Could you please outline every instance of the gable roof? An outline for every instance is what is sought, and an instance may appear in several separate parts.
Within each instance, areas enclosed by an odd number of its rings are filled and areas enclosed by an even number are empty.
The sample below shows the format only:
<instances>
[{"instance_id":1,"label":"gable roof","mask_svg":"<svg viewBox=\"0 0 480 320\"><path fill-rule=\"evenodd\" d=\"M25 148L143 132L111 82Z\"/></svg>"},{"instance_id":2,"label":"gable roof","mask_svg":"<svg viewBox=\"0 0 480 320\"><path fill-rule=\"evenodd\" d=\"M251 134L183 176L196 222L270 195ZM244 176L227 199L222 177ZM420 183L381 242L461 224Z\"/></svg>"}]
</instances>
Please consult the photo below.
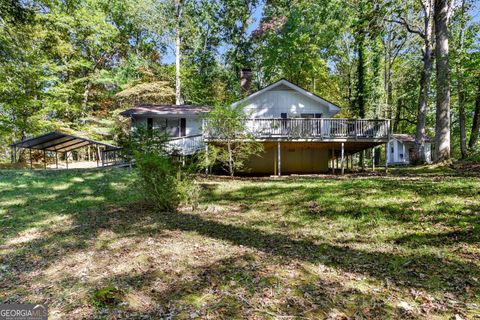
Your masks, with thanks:
<instances>
[{"instance_id":1,"label":"gable roof","mask_svg":"<svg viewBox=\"0 0 480 320\"><path fill-rule=\"evenodd\" d=\"M297 85L296 85L285 79L281 79L276 82L265 87L251 94L243 99L232 104L232 106L236 106L246 102L251 99L277 87L285 86L317 102L327 105L329 109L329 111L334 112L339 112L340 108L336 105L326 100L303 88Z\"/></svg>"},{"instance_id":2,"label":"gable roof","mask_svg":"<svg viewBox=\"0 0 480 320\"><path fill-rule=\"evenodd\" d=\"M209 112L211 108L207 106L189 105L142 105L129 109L120 113L120 115L128 117L135 116L144 116L167 115L173 114L178 115L197 114L207 112Z\"/></svg>"}]
</instances>

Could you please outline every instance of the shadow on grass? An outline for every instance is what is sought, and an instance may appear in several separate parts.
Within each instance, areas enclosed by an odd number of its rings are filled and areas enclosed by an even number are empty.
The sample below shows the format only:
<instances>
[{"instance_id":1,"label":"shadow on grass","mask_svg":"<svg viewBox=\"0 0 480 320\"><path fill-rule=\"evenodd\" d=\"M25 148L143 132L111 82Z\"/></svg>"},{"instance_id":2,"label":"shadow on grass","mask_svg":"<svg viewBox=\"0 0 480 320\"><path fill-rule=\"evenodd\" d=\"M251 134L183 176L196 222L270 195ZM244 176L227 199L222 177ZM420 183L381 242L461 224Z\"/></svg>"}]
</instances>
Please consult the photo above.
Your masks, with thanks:
<instances>
[{"instance_id":1,"label":"shadow on grass","mask_svg":"<svg viewBox=\"0 0 480 320\"><path fill-rule=\"evenodd\" d=\"M298 261L321 264L347 272L360 273L384 282L391 282L402 288L421 288L431 293L448 293L462 301L468 301L480 293L478 286L472 279L480 277L478 264L427 254L410 254L361 250L346 245L329 243L306 237L295 239L282 233L266 232L250 226L241 226L188 213L158 213L151 209L144 210L137 204L125 205L122 193L109 183L102 182L103 177L90 176L91 181L99 181L92 193L106 198L98 207L96 201L86 200L78 209L77 204L86 194L81 192L81 183L72 183L59 191L45 190L45 186L32 187L32 194L26 196L37 206L53 205L52 210L56 213L63 213L72 219L72 224L63 230L51 230L48 235L9 248L18 249L1 257L0 263L17 272L0 279L0 291L9 289L12 283L20 283L24 273L31 271L41 271L56 263L65 253L71 254L86 249L102 230L110 230L120 237L146 237L173 230L192 232L208 238L226 241L233 245L246 247L281 260L286 265ZM324 206L322 214L332 218L339 216L357 217L359 202L366 193L372 195L382 190L384 196L391 196L398 193L415 192L422 198L431 193L432 183L420 183L416 186L404 186L400 182L387 180L351 181L328 183L323 187L318 181L300 181L271 183L267 186L242 186L229 193L220 194L215 186L205 190L205 202L243 205L268 211L272 201L290 211L309 215L307 203L318 200ZM230 278L247 291L256 286L259 269L249 265L250 257L242 256L215 262L195 272L194 280L180 279L166 290L155 294L158 301L165 305L184 300L188 295L200 292L207 288L217 288L227 285ZM377 299L361 292L351 292L337 283L328 284L317 279L315 285L304 283L298 284L298 290L311 292L311 304L325 304L325 308L341 302L327 303L333 299L328 287L341 288L343 296L369 302ZM361 216L380 214L393 221L418 221L419 214L411 210L403 212L401 206L388 203L384 205L371 204L360 209ZM237 297L226 296L224 301L217 302L219 314L231 317L249 315L253 312L261 312ZM11 216L9 236L24 230L45 218L45 214L40 214L27 210L17 217ZM435 217L437 211L453 213L440 219L467 222L478 221L478 215L462 215L457 208L450 210L447 202L425 212L429 216ZM139 275L127 275L112 279L145 286L154 279L154 274L143 273ZM293 314L301 313L308 309L304 301L291 300L277 311ZM448 194L469 197L474 197L474 191L466 191L464 186L453 186ZM393 312L385 303L379 301L378 318L386 317ZM460 207L469 212L478 212L478 203L473 203ZM34 192L51 192L51 200L42 200ZM440 195L447 195L447 186L438 185ZM394 240L400 243L411 243L407 236ZM16 210L21 208L6 204L5 210ZM403 204L410 207L417 202L409 200ZM316 286L324 287L326 291L315 291ZM468 239L469 234L460 235L458 239ZM253 299L254 291L246 295L248 299ZM428 244L426 237L418 243ZM7 192L2 194L3 199L11 193ZM64 204L69 211L64 211Z\"/></svg>"},{"instance_id":2,"label":"shadow on grass","mask_svg":"<svg viewBox=\"0 0 480 320\"><path fill-rule=\"evenodd\" d=\"M346 287L336 280L324 280L315 275L309 274L299 279L285 279L265 272L271 265L271 259L262 259L252 254L243 254L238 256L220 259L193 270L191 275L175 280L162 290L150 290L152 283L159 277L154 271L133 275L123 275L115 278L116 282L130 285L135 291L149 290L151 296L159 308L151 308L143 312L131 310L136 317L159 317L172 314L180 318L190 318L193 313L200 317L227 319L239 319L265 317L270 318L315 318L341 314L338 310L348 311L348 314L354 314L358 317L372 319L384 319L402 315L402 310L392 308L384 297L365 293L359 290ZM281 267L288 268L287 264Z\"/></svg>"}]
</instances>

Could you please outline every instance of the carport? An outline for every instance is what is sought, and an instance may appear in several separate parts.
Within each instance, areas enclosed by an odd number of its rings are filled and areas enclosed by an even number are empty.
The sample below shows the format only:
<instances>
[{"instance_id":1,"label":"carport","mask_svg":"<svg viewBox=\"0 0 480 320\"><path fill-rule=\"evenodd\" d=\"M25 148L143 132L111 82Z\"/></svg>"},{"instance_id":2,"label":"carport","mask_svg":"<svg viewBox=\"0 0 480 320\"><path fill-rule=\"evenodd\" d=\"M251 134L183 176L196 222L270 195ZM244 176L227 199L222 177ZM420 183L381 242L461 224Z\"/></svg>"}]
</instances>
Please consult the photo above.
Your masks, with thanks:
<instances>
[{"instance_id":1,"label":"carport","mask_svg":"<svg viewBox=\"0 0 480 320\"><path fill-rule=\"evenodd\" d=\"M32 157L32 150L38 150L43 151L44 164L44 168L47 169L46 153L51 152L55 154L55 165L58 170L58 153L65 154L66 166L68 170L68 152L84 147L90 146L94 146L96 151L95 157L97 162L97 166L105 165L105 157L103 153L120 149L117 146L85 138L64 133L56 131L53 131L42 135L26 139L17 143L11 144L12 152L12 163L17 162L17 153L18 149L29 149L29 154L30 168L33 168Z\"/></svg>"}]
</instances>

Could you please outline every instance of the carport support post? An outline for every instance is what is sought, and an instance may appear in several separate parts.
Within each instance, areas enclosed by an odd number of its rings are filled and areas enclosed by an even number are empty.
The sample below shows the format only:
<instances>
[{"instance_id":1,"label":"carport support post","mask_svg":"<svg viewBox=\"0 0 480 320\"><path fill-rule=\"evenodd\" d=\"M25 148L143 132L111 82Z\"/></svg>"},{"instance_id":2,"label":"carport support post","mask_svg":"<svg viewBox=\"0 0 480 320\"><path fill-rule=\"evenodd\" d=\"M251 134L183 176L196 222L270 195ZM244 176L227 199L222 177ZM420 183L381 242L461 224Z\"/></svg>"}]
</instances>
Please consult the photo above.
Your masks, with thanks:
<instances>
[{"instance_id":1,"label":"carport support post","mask_svg":"<svg viewBox=\"0 0 480 320\"><path fill-rule=\"evenodd\" d=\"M58 153L59 152L55 151L55 159L56 169L58 169Z\"/></svg>"},{"instance_id":2,"label":"carport support post","mask_svg":"<svg viewBox=\"0 0 480 320\"><path fill-rule=\"evenodd\" d=\"M63 154L65 154L66 164L66 169L68 169L68 151Z\"/></svg>"},{"instance_id":3,"label":"carport support post","mask_svg":"<svg viewBox=\"0 0 480 320\"><path fill-rule=\"evenodd\" d=\"M97 158L96 156L97 160L97 168L99 166L99 162L100 152L98 144L96 147L97 147Z\"/></svg>"},{"instance_id":4,"label":"carport support post","mask_svg":"<svg viewBox=\"0 0 480 320\"><path fill-rule=\"evenodd\" d=\"M278 153L278 160L277 158L278 166L278 176L281 176L281 147L280 142L277 143Z\"/></svg>"},{"instance_id":5,"label":"carport support post","mask_svg":"<svg viewBox=\"0 0 480 320\"><path fill-rule=\"evenodd\" d=\"M344 175L344 144L342 141L341 146L341 174Z\"/></svg>"},{"instance_id":6,"label":"carport support post","mask_svg":"<svg viewBox=\"0 0 480 320\"><path fill-rule=\"evenodd\" d=\"M30 147L29 149L29 153L30 165L30 169L32 169L33 168L32 163L32 152Z\"/></svg>"},{"instance_id":7,"label":"carport support post","mask_svg":"<svg viewBox=\"0 0 480 320\"><path fill-rule=\"evenodd\" d=\"M46 171L47 167L46 152L46 151L44 148L43 152L44 164L44 168Z\"/></svg>"},{"instance_id":8,"label":"carport support post","mask_svg":"<svg viewBox=\"0 0 480 320\"><path fill-rule=\"evenodd\" d=\"M372 148L372 171L375 171L375 148Z\"/></svg>"}]
</instances>

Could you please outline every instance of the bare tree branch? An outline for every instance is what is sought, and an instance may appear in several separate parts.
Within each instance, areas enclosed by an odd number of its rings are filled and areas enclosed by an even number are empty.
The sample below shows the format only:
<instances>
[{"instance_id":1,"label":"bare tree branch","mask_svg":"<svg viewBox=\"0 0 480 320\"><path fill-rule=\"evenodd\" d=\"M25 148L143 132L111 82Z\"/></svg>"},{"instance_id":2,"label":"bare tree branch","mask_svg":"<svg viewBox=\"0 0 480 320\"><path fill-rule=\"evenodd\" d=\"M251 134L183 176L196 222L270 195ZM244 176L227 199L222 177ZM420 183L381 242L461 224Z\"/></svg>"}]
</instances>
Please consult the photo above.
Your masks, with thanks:
<instances>
[{"instance_id":1,"label":"bare tree branch","mask_svg":"<svg viewBox=\"0 0 480 320\"><path fill-rule=\"evenodd\" d=\"M417 34L418 35L423 38L425 38L425 33L421 30L412 26L403 18L399 19L401 20L393 19L384 19L384 21L388 22L395 23L399 24L403 26L411 33Z\"/></svg>"}]
</instances>

